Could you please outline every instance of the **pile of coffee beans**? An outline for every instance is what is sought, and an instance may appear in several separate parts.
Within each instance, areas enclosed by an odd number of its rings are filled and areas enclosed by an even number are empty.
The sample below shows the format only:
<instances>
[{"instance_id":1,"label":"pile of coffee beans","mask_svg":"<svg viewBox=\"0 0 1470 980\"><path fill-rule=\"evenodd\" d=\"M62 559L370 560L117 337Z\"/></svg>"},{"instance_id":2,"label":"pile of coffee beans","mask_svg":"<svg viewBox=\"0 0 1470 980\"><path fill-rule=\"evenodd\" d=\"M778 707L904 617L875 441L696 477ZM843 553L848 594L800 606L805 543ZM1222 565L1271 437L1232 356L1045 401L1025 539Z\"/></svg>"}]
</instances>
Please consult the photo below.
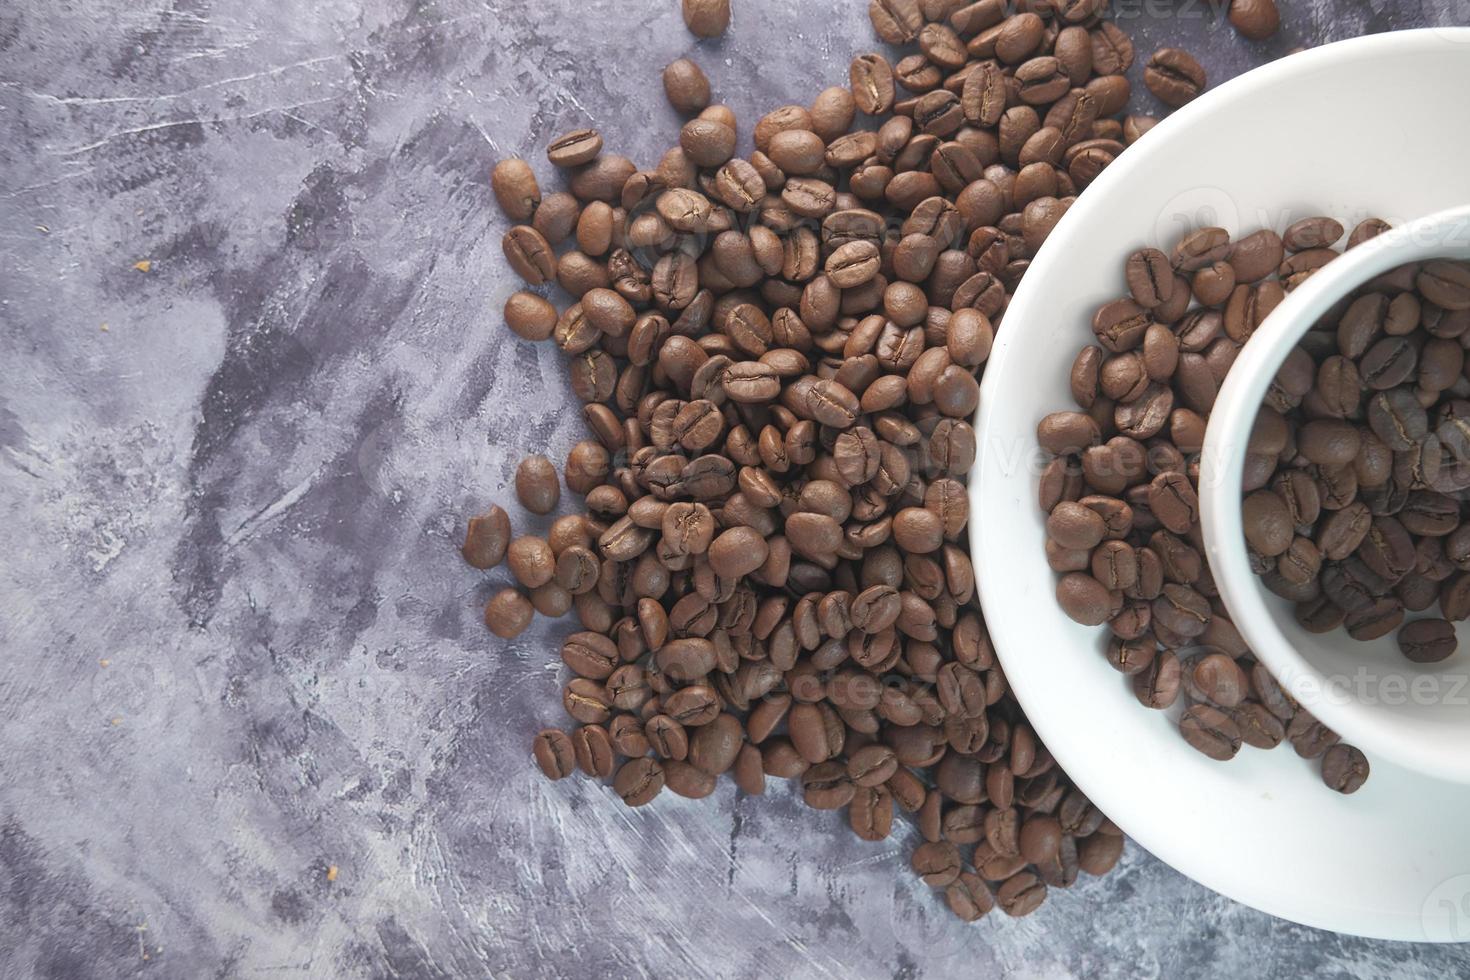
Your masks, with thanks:
<instances>
[{"instance_id":1,"label":"pile of coffee beans","mask_svg":"<svg viewBox=\"0 0 1470 980\"><path fill-rule=\"evenodd\" d=\"M924 841L911 863L962 918L1032 912L1050 889L1114 867L1123 836L1057 768L1011 696L981 618L966 536L978 382L1014 287L1074 196L1156 121L1150 117L1116 118L1129 100L1133 42L1103 16L1106 2L871 0L870 16L881 38L912 51L895 63L874 52L853 59L848 84L768 113L753 126L754 153L735 156L739 123L694 62L681 58L662 73L668 101L689 118L676 145L650 170L605 150L599 133L583 129L554 140L547 154L568 188L543 196L531 165L515 158L496 164L491 186L514 227L503 238L506 259L532 290L557 285L572 298L560 312L540 292L516 292L505 305L506 324L521 338L553 341L571 358L570 379L592 437L574 447L563 470L568 488L586 499L586 512L556 519L546 537L515 537L499 507L471 520L463 554L478 569L508 558L518 586L494 596L484 614L495 635L514 638L540 613L574 610L582 626L559 651L571 674L562 701L577 728L539 733L532 752L546 775L607 777L626 804L641 807L667 791L704 798L727 773L745 793L760 794L768 777L800 780L804 800L815 809L843 809L862 840L888 838L896 813L913 813ZM1195 62L1178 51L1157 55L1157 89L1177 103L1205 84ZM532 458L517 471L517 495L536 514L558 504L544 461ZM693 30L722 26L724 4L684 2Z\"/></svg>"},{"instance_id":2,"label":"pile of coffee beans","mask_svg":"<svg viewBox=\"0 0 1470 980\"><path fill-rule=\"evenodd\" d=\"M1354 792L1368 776L1368 761L1294 701L1252 656L1219 597L1207 563L1199 520L1199 458L1214 397L1241 348L1285 295L1334 258L1345 229L1329 217L1297 220L1281 234L1265 228L1235 241L1220 227L1193 230L1167 253L1147 247L1130 254L1123 270L1128 293L1099 307L1091 324L1097 343L1078 352L1069 383L1077 409L1049 414L1038 424L1038 443L1054 456L1040 477L1039 504L1047 514L1047 560L1058 574L1058 603L1075 622L1109 627L1108 662L1129 679L1139 703L1159 711L1184 704L1179 729L1189 744L1212 759L1231 760L1244 745L1268 749L1288 741L1303 759L1321 759L1323 781L1342 793ZM1400 526L1374 536L1378 515L1431 499L1413 483L1412 463L1377 435L1413 414L1422 440L1429 427L1423 403L1434 404L1448 387L1470 392L1457 339L1452 353L1423 353L1444 317L1410 294L1415 273L1402 271L1368 287L1351 317L1343 311L1313 331L1283 367L1253 432L1245 479L1244 523L1254 562L1272 588L1301 602L1298 614L1329 629L1345 619L1323 595L1343 595L1359 629L1382 629L1394 599L1369 594L1362 584L1386 560L1412 568L1417 554L1410 533ZM1442 299L1461 295L1450 283L1465 272L1437 263L1429 274ZM1419 656L1443 643L1437 626L1417 627L1408 640ZM1364 363L1384 388L1373 425L1372 399L1359 387ZM1388 229L1372 218L1356 227L1345 243L1351 247ZM1411 336L1428 312L1436 326L1417 339ZM1397 301L1404 328L1385 326ZM1370 487L1371 504L1358 500L1359 486ZM1448 335L1460 337L1470 320L1463 320Z\"/></svg>"},{"instance_id":3,"label":"pile of coffee beans","mask_svg":"<svg viewBox=\"0 0 1470 980\"><path fill-rule=\"evenodd\" d=\"M1296 618L1308 631L1327 632L1343 626L1353 639L1374 640L1395 631L1403 656L1420 663L1442 662L1456 651L1454 622L1470 618L1470 538L1465 491L1470 488L1470 378L1466 374L1465 344L1470 344L1470 262L1439 260L1399 267L1356 290L1309 331L1279 371L1252 430L1245 479L1245 531L1253 565L1271 591L1296 603ZM1298 246L1310 251L1337 240L1342 226L1326 219L1298 234ZM1433 609L1440 614L1403 624L1407 615Z\"/></svg>"}]
</instances>

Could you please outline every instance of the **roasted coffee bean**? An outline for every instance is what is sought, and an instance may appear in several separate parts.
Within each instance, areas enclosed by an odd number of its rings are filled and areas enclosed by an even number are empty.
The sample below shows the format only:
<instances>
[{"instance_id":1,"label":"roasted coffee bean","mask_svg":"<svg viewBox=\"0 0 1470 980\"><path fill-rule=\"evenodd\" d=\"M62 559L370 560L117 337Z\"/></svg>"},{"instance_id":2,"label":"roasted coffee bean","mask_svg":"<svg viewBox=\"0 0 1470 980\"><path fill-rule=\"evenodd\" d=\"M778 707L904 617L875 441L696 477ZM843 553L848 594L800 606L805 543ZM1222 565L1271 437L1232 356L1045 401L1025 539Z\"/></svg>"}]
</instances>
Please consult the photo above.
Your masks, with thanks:
<instances>
[{"instance_id":1,"label":"roasted coffee bean","mask_svg":"<svg viewBox=\"0 0 1470 980\"><path fill-rule=\"evenodd\" d=\"M557 267L557 259L548 240L533 227L522 225L513 228L505 235L502 244L504 254L513 271L532 286L541 285L555 278Z\"/></svg>"},{"instance_id":2,"label":"roasted coffee bean","mask_svg":"<svg viewBox=\"0 0 1470 980\"><path fill-rule=\"evenodd\" d=\"M1228 15L1231 25L1243 36L1252 41L1264 41L1276 34L1280 25L1280 16L1275 0L1231 0Z\"/></svg>"},{"instance_id":3,"label":"roasted coffee bean","mask_svg":"<svg viewBox=\"0 0 1470 980\"><path fill-rule=\"evenodd\" d=\"M601 151L603 143L601 135L594 129L581 129L573 131L555 139L548 145L547 152L548 159L553 165L563 168L572 168L591 162Z\"/></svg>"},{"instance_id":4,"label":"roasted coffee bean","mask_svg":"<svg viewBox=\"0 0 1470 980\"><path fill-rule=\"evenodd\" d=\"M963 920L969 922L976 921L990 912L995 907L995 899L981 876L968 872L961 872L955 882L946 887L945 892L946 903L954 914Z\"/></svg>"},{"instance_id":5,"label":"roasted coffee bean","mask_svg":"<svg viewBox=\"0 0 1470 980\"><path fill-rule=\"evenodd\" d=\"M1018 918L1031 914L1044 902L1046 895L1046 884L1031 872L1022 872L1005 880L997 889L996 898L999 905L1007 915Z\"/></svg>"},{"instance_id":6,"label":"roasted coffee bean","mask_svg":"<svg viewBox=\"0 0 1470 980\"><path fill-rule=\"evenodd\" d=\"M1457 648L1457 640L1453 624L1443 619L1430 618L1410 622L1400 629L1397 637L1400 650L1407 659L1417 663L1438 663L1453 655Z\"/></svg>"},{"instance_id":7,"label":"roasted coffee bean","mask_svg":"<svg viewBox=\"0 0 1470 980\"><path fill-rule=\"evenodd\" d=\"M1130 294L1138 305L1146 309L1154 309L1169 301L1173 293L1175 278L1167 256L1157 249L1145 248L1133 253L1128 259L1126 277Z\"/></svg>"},{"instance_id":8,"label":"roasted coffee bean","mask_svg":"<svg viewBox=\"0 0 1470 980\"><path fill-rule=\"evenodd\" d=\"M868 115L876 115L886 112L892 107L895 96L892 67L880 54L866 54L853 59L850 69L850 85L857 108Z\"/></svg>"},{"instance_id":9,"label":"roasted coffee bean","mask_svg":"<svg viewBox=\"0 0 1470 980\"><path fill-rule=\"evenodd\" d=\"M466 562L477 569L489 569L499 564L504 558L512 536L509 515L499 506L491 505L487 512L470 519L461 551Z\"/></svg>"},{"instance_id":10,"label":"roasted coffee bean","mask_svg":"<svg viewBox=\"0 0 1470 980\"><path fill-rule=\"evenodd\" d=\"M723 34L729 25L731 13L731 0L681 0L683 18L689 30L700 37L713 38Z\"/></svg>"},{"instance_id":11,"label":"roasted coffee bean","mask_svg":"<svg viewBox=\"0 0 1470 980\"><path fill-rule=\"evenodd\" d=\"M803 798L807 805L815 809L834 810L850 804L857 789L848 777L844 765L839 762L826 762L809 767L802 775Z\"/></svg>"},{"instance_id":12,"label":"roasted coffee bean","mask_svg":"<svg viewBox=\"0 0 1470 980\"><path fill-rule=\"evenodd\" d=\"M1180 723L1180 727L1186 741L1194 748L1203 754L1218 761L1227 761L1238 753L1242 743L1242 735L1238 726L1228 715L1217 709L1204 705L1195 705L1186 711Z\"/></svg>"},{"instance_id":13,"label":"roasted coffee bean","mask_svg":"<svg viewBox=\"0 0 1470 980\"><path fill-rule=\"evenodd\" d=\"M527 162L518 158L507 158L497 163L492 172L491 178L492 190L502 211L514 222L525 222L531 220L543 200L533 172Z\"/></svg>"},{"instance_id":14,"label":"roasted coffee bean","mask_svg":"<svg viewBox=\"0 0 1470 980\"><path fill-rule=\"evenodd\" d=\"M518 499L525 508L535 514L546 514L555 509L560 497L560 481L554 466L544 455L534 455L524 458L518 465L515 476L515 486Z\"/></svg>"},{"instance_id":15,"label":"roasted coffee bean","mask_svg":"<svg viewBox=\"0 0 1470 980\"><path fill-rule=\"evenodd\" d=\"M599 725L586 725L577 729L571 736L577 765L584 773L595 778L608 778L613 774L614 764L614 748L607 729Z\"/></svg>"},{"instance_id":16,"label":"roasted coffee bean","mask_svg":"<svg viewBox=\"0 0 1470 980\"><path fill-rule=\"evenodd\" d=\"M1304 710L1296 713L1288 725L1287 736L1299 756L1309 759L1319 758L1332 746L1339 742L1339 737Z\"/></svg>"},{"instance_id":17,"label":"roasted coffee bean","mask_svg":"<svg viewBox=\"0 0 1470 980\"><path fill-rule=\"evenodd\" d=\"M912 42L918 37L920 30L925 24L918 0L870 0L868 8L870 20L880 38L889 44L900 45Z\"/></svg>"},{"instance_id":18,"label":"roasted coffee bean","mask_svg":"<svg viewBox=\"0 0 1470 980\"><path fill-rule=\"evenodd\" d=\"M665 772L663 766L656 760L646 757L631 760L623 764L616 773L613 784L614 790L628 806L635 807L644 805L652 801L665 786Z\"/></svg>"},{"instance_id":19,"label":"roasted coffee bean","mask_svg":"<svg viewBox=\"0 0 1470 980\"><path fill-rule=\"evenodd\" d=\"M484 619L488 628L497 636L503 639L511 639L517 636L529 626L534 614L534 607L526 596L514 589L504 589L491 598L487 604L484 613Z\"/></svg>"},{"instance_id":20,"label":"roasted coffee bean","mask_svg":"<svg viewBox=\"0 0 1470 980\"><path fill-rule=\"evenodd\" d=\"M694 114L707 108L710 103L711 93L709 81L697 64L686 58L680 58L669 64L663 71L662 80L668 101L677 111L687 114Z\"/></svg>"},{"instance_id":21,"label":"roasted coffee bean","mask_svg":"<svg viewBox=\"0 0 1470 980\"><path fill-rule=\"evenodd\" d=\"M954 844L948 841L937 841L920 844L911 855L911 864L915 872L931 887L944 888L952 884L958 879L963 867L958 850Z\"/></svg>"},{"instance_id":22,"label":"roasted coffee bean","mask_svg":"<svg viewBox=\"0 0 1470 980\"><path fill-rule=\"evenodd\" d=\"M577 764L577 756L572 738L559 729L547 729L538 734L533 743L533 755L536 762L548 779L555 780L569 776Z\"/></svg>"},{"instance_id":23,"label":"roasted coffee bean","mask_svg":"<svg viewBox=\"0 0 1470 980\"><path fill-rule=\"evenodd\" d=\"M1194 58L1182 50L1171 48L1164 48L1155 53L1149 60L1144 75L1145 82L1150 91L1161 101L1172 108L1178 108L1191 101L1204 90L1206 83L1205 71Z\"/></svg>"},{"instance_id":24,"label":"roasted coffee bean","mask_svg":"<svg viewBox=\"0 0 1470 980\"><path fill-rule=\"evenodd\" d=\"M1354 793L1364 785L1370 772L1370 767L1368 761L1362 752L1354 747L1339 743L1327 749L1322 759L1322 779L1329 788L1346 795Z\"/></svg>"}]
</instances>

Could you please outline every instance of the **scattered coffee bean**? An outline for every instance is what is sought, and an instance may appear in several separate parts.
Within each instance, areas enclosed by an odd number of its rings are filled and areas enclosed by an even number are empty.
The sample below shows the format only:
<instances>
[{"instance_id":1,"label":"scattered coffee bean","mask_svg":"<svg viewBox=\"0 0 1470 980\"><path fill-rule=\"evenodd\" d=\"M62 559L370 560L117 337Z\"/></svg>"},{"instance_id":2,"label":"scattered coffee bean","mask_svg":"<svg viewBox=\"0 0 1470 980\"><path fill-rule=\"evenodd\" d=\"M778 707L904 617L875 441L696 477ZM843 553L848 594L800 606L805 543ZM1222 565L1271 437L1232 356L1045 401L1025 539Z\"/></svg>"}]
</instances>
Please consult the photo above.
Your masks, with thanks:
<instances>
[{"instance_id":1,"label":"scattered coffee bean","mask_svg":"<svg viewBox=\"0 0 1470 980\"><path fill-rule=\"evenodd\" d=\"M1322 759L1322 777L1325 784L1330 788L1345 795L1354 793L1363 786L1369 776L1370 768L1368 761L1362 752L1356 748L1345 744L1339 743L1328 749Z\"/></svg>"},{"instance_id":2,"label":"scattered coffee bean","mask_svg":"<svg viewBox=\"0 0 1470 980\"><path fill-rule=\"evenodd\" d=\"M492 190L503 213L514 222L523 223L532 219L542 201L540 190L533 171L525 160L517 158L506 158L495 165L491 176Z\"/></svg>"},{"instance_id":3,"label":"scattered coffee bean","mask_svg":"<svg viewBox=\"0 0 1470 980\"><path fill-rule=\"evenodd\" d=\"M529 599L516 589L504 589L490 599L485 609L484 618L487 626L493 634L503 639L512 639L524 631L531 623L534 613L534 609Z\"/></svg>"},{"instance_id":4,"label":"scattered coffee bean","mask_svg":"<svg viewBox=\"0 0 1470 980\"><path fill-rule=\"evenodd\" d=\"M1237 32L1251 41L1264 41L1275 35L1280 28L1280 16L1275 0L1231 0L1228 15L1228 19Z\"/></svg>"},{"instance_id":5,"label":"scattered coffee bean","mask_svg":"<svg viewBox=\"0 0 1470 980\"><path fill-rule=\"evenodd\" d=\"M465 540L462 547L462 553L467 563L478 569L489 569L499 564L504 558L512 536L511 526L508 514L500 506L492 505L487 512L470 519Z\"/></svg>"},{"instance_id":6,"label":"scattered coffee bean","mask_svg":"<svg viewBox=\"0 0 1470 980\"><path fill-rule=\"evenodd\" d=\"M683 18L689 30L700 37L711 38L721 36L729 26L731 13L731 0L681 0Z\"/></svg>"},{"instance_id":7,"label":"scattered coffee bean","mask_svg":"<svg viewBox=\"0 0 1470 980\"><path fill-rule=\"evenodd\" d=\"M1202 92L1206 85L1206 73L1196 60L1186 52L1173 48L1164 48L1155 53L1149 60L1144 74L1145 84L1160 101L1172 108L1178 108L1190 102Z\"/></svg>"},{"instance_id":8,"label":"scattered coffee bean","mask_svg":"<svg viewBox=\"0 0 1470 980\"><path fill-rule=\"evenodd\" d=\"M552 141L547 148L548 159L553 165L563 168L572 168L591 162L601 151L603 143L602 136L594 129L579 129L566 134Z\"/></svg>"},{"instance_id":9,"label":"scattered coffee bean","mask_svg":"<svg viewBox=\"0 0 1470 980\"><path fill-rule=\"evenodd\" d=\"M656 760L646 757L626 761L618 770L614 778L613 786L615 791L629 807L635 807L644 805L652 801L659 793L665 785L665 772L663 766Z\"/></svg>"},{"instance_id":10,"label":"scattered coffee bean","mask_svg":"<svg viewBox=\"0 0 1470 980\"><path fill-rule=\"evenodd\" d=\"M571 774L577 763L577 759L573 741L565 732L557 729L547 729L538 734L533 743L533 752L535 760L547 778L554 780L563 778Z\"/></svg>"},{"instance_id":11,"label":"scattered coffee bean","mask_svg":"<svg viewBox=\"0 0 1470 980\"><path fill-rule=\"evenodd\" d=\"M560 481L556 470L550 460L541 455L533 455L523 459L516 469L515 484L518 499L525 508L535 514L545 515L555 509L560 497Z\"/></svg>"}]
</instances>

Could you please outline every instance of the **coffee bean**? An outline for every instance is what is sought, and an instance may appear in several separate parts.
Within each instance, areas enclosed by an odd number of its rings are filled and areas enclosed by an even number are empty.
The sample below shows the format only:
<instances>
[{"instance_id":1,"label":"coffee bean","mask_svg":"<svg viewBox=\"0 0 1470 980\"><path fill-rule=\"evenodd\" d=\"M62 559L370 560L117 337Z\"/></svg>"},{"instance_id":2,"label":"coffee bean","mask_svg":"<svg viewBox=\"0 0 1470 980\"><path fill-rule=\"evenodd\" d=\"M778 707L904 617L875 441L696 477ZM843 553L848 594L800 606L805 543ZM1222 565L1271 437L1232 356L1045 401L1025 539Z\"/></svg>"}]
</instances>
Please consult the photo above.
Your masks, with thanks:
<instances>
[{"instance_id":1,"label":"coffee bean","mask_svg":"<svg viewBox=\"0 0 1470 980\"><path fill-rule=\"evenodd\" d=\"M701 111L710 105L711 92L709 81L697 64L686 58L680 58L670 63L663 71L662 80L666 96L670 104L678 111L685 114L693 114Z\"/></svg>"},{"instance_id":2,"label":"coffee bean","mask_svg":"<svg viewBox=\"0 0 1470 980\"><path fill-rule=\"evenodd\" d=\"M996 893L997 902L1007 915L1018 918L1031 914L1044 902L1046 895L1046 884L1031 872L1022 872L1007 879L1001 884Z\"/></svg>"},{"instance_id":3,"label":"coffee bean","mask_svg":"<svg viewBox=\"0 0 1470 980\"><path fill-rule=\"evenodd\" d=\"M614 751L611 739L606 728L599 725L586 725L577 729L572 736L572 740L577 766L586 774L595 778L607 778L612 775L614 764Z\"/></svg>"},{"instance_id":4,"label":"coffee bean","mask_svg":"<svg viewBox=\"0 0 1470 980\"><path fill-rule=\"evenodd\" d=\"M540 190L533 172L527 162L518 158L508 158L498 162L493 169L491 177L492 190L502 211L514 222L522 223L531 220L542 202Z\"/></svg>"},{"instance_id":5,"label":"coffee bean","mask_svg":"<svg viewBox=\"0 0 1470 980\"><path fill-rule=\"evenodd\" d=\"M560 482L555 468L545 456L533 455L523 459L517 467L515 478L516 493L519 500L526 509L536 514L546 514L555 509L560 495Z\"/></svg>"},{"instance_id":6,"label":"coffee bean","mask_svg":"<svg viewBox=\"0 0 1470 980\"><path fill-rule=\"evenodd\" d=\"M1218 761L1227 761L1238 753L1242 743L1242 736L1239 728L1231 718L1220 710L1204 705L1195 705L1186 711L1180 723L1181 731L1186 741L1194 748L1203 754Z\"/></svg>"},{"instance_id":7,"label":"coffee bean","mask_svg":"<svg viewBox=\"0 0 1470 980\"><path fill-rule=\"evenodd\" d=\"M1296 713L1288 727L1287 736L1299 756L1308 759L1320 758L1330 747L1338 743L1339 737L1304 710Z\"/></svg>"},{"instance_id":8,"label":"coffee bean","mask_svg":"<svg viewBox=\"0 0 1470 980\"><path fill-rule=\"evenodd\" d=\"M1252 41L1264 41L1276 34L1280 25L1280 17L1275 0L1231 0L1228 16L1231 25L1243 36Z\"/></svg>"},{"instance_id":9,"label":"coffee bean","mask_svg":"<svg viewBox=\"0 0 1470 980\"><path fill-rule=\"evenodd\" d=\"M1362 752L1356 748L1345 744L1336 744L1327 750L1322 759L1322 777L1325 784L1330 788L1345 795L1354 793L1364 785L1370 772L1370 767L1368 761Z\"/></svg>"},{"instance_id":10,"label":"coffee bean","mask_svg":"<svg viewBox=\"0 0 1470 980\"><path fill-rule=\"evenodd\" d=\"M1443 619L1430 618L1413 621L1403 626L1398 633L1399 649L1407 659L1417 663L1438 663L1453 655L1457 648L1457 640L1453 624Z\"/></svg>"},{"instance_id":11,"label":"coffee bean","mask_svg":"<svg viewBox=\"0 0 1470 980\"><path fill-rule=\"evenodd\" d=\"M1283 553L1289 548L1293 538L1293 528L1290 511L1282 497L1270 490L1259 490L1247 496L1242 506L1246 540L1252 549L1264 556L1274 557Z\"/></svg>"},{"instance_id":12,"label":"coffee bean","mask_svg":"<svg viewBox=\"0 0 1470 980\"><path fill-rule=\"evenodd\" d=\"M729 26L731 11L731 0L681 0L682 12L685 23L690 31L700 37L711 38L721 36Z\"/></svg>"},{"instance_id":13,"label":"coffee bean","mask_svg":"<svg viewBox=\"0 0 1470 980\"><path fill-rule=\"evenodd\" d=\"M1146 309L1153 309L1167 302L1171 297L1174 286L1174 275L1167 256L1157 249L1147 248L1135 252L1128 258L1126 277L1130 293L1137 304Z\"/></svg>"},{"instance_id":14,"label":"coffee bean","mask_svg":"<svg viewBox=\"0 0 1470 980\"><path fill-rule=\"evenodd\" d=\"M594 129L582 129L573 131L555 139L548 145L547 152L548 159L553 165L563 168L572 168L588 163L597 157L601 151L603 143L601 135Z\"/></svg>"},{"instance_id":15,"label":"coffee bean","mask_svg":"<svg viewBox=\"0 0 1470 980\"><path fill-rule=\"evenodd\" d=\"M491 505L488 512L470 519L461 552L466 562L475 568L488 569L497 565L503 560L511 539L511 527L508 514L499 506Z\"/></svg>"},{"instance_id":16,"label":"coffee bean","mask_svg":"<svg viewBox=\"0 0 1470 980\"><path fill-rule=\"evenodd\" d=\"M963 920L969 922L976 921L987 914L994 908L995 899L980 876L971 872L961 872L954 883L946 887L945 892L946 903L954 914Z\"/></svg>"},{"instance_id":17,"label":"coffee bean","mask_svg":"<svg viewBox=\"0 0 1470 980\"><path fill-rule=\"evenodd\" d=\"M814 765L802 772L803 798L808 806L821 810L835 810L849 804L855 796L856 788L847 775L843 763L833 761Z\"/></svg>"},{"instance_id":18,"label":"coffee bean","mask_svg":"<svg viewBox=\"0 0 1470 980\"><path fill-rule=\"evenodd\" d=\"M895 94L892 68L886 59L878 54L866 54L853 59L849 74L852 94L858 110L870 115L877 115L888 111L893 104Z\"/></svg>"},{"instance_id":19,"label":"coffee bean","mask_svg":"<svg viewBox=\"0 0 1470 980\"><path fill-rule=\"evenodd\" d=\"M631 760L625 763L618 769L613 782L614 790L628 806L635 807L644 805L652 801L665 786L665 772L663 766L656 760L646 757Z\"/></svg>"},{"instance_id":20,"label":"coffee bean","mask_svg":"<svg viewBox=\"0 0 1470 980\"><path fill-rule=\"evenodd\" d=\"M1100 625L1109 619L1121 602L1096 579L1090 575L1074 572L1062 577L1057 584L1057 599L1064 612L1075 621L1083 625Z\"/></svg>"},{"instance_id":21,"label":"coffee bean","mask_svg":"<svg viewBox=\"0 0 1470 980\"><path fill-rule=\"evenodd\" d=\"M1173 108L1180 107L1197 97L1206 86L1206 75L1204 70L1194 58L1182 50L1164 47L1150 58L1144 74L1145 82L1150 91L1161 101Z\"/></svg>"},{"instance_id":22,"label":"coffee bean","mask_svg":"<svg viewBox=\"0 0 1470 980\"><path fill-rule=\"evenodd\" d=\"M1470 264L1463 261L1435 260L1424 264L1415 279L1416 287L1425 299L1446 310L1456 312L1470 310Z\"/></svg>"},{"instance_id":23,"label":"coffee bean","mask_svg":"<svg viewBox=\"0 0 1470 980\"><path fill-rule=\"evenodd\" d=\"M503 239L502 245L505 256L513 271L531 285L541 285L556 277L557 261L550 244L540 232L530 226L520 225L511 229Z\"/></svg>"},{"instance_id":24,"label":"coffee bean","mask_svg":"<svg viewBox=\"0 0 1470 980\"><path fill-rule=\"evenodd\" d=\"M547 729L538 734L533 743L533 754L536 762L548 779L555 780L569 776L578 762L572 738L559 729Z\"/></svg>"},{"instance_id":25,"label":"coffee bean","mask_svg":"<svg viewBox=\"0 0 1470 980\"><path fill-rule=\"evenodd\" d=\"M511 639L517 636L529 626L534 614L534 608L528 598L515 589L504 589L491 598L485 609L484 616L487 627L497 636L503 639Z\"/></svg>"},{"instance_id":26,"label":"coffee bean","mask_svg":"<svg viewBox=\"0 0 1470 980\"><path fill-rule=\"evenodd\" d=\"M925 842L917 847L911 856L911 864L915 872L931 887L944 888L956 882L964 868L958 850L950 841Z\"/></svg>"},{"instance_id":27,"label":"coffee bean","mask_svg":"<svg viewBox=\"0 0 1470 980\"><path fill-rule=\"evenodd\" d=\"M1310 217L1299 220L1288 227L1283 236L1283 244L1289 252L1297 252L1333 246L1342 236L1344 229L1340 222L1328 217Z\"/></svg>"}]
</instances>

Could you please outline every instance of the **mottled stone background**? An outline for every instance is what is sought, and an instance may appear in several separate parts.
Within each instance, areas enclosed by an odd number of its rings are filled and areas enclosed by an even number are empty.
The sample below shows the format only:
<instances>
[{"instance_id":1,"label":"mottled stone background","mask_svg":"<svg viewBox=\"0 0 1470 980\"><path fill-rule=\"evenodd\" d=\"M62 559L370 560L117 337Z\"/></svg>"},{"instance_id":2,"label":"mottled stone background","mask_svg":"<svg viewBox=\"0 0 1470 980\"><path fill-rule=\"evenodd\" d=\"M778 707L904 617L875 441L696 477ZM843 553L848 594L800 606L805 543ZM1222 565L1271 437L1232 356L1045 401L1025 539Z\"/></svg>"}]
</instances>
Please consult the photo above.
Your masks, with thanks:
<instances>
[{"instance_id":1,"label":"mottled stone background","mask_svg":"<svg viewBox=\"0 0 1470 980\"><path fill-rule=\"evenodd\" d=\"M473 574L454 553L463 517L492 498L508 502L513 462L532 449L560 457L580 433L558 352L515 340L499 323L510 280L487 178L492 160L515 152L534 158L559 130L594 123L645 166L675 138L679 123L658 92L658 69L692 52L743 119L845 79L849 56L874 44L862 0L740 0L727 38L696 45L668 0L49 0L0 4L0 816L0 970L5 978L634 976L827 977L1448 976L1470 972L1470 952L1349 940L1271 920L1203 890L1132 847L1115 876L1084 882L1028 920L961 925L902 866L910 839L878 847L852 839L839 815L807 813L781 785L766 799L739 799L728 786L702 805L673 798L631 813L591 781L542 782L527 761L530 734L561 719L554 649L566 626L543 624L514 644L494 645L479 622L480 605L506 576ZM1144 52L1168 40L1195 49L1217 80L1300 45L1397 27L1470 22L1463 0L1290 0L1284 37L1251 47L1214 20L1206 3L1123 2Z\"/></svg>"}]
</instances>

